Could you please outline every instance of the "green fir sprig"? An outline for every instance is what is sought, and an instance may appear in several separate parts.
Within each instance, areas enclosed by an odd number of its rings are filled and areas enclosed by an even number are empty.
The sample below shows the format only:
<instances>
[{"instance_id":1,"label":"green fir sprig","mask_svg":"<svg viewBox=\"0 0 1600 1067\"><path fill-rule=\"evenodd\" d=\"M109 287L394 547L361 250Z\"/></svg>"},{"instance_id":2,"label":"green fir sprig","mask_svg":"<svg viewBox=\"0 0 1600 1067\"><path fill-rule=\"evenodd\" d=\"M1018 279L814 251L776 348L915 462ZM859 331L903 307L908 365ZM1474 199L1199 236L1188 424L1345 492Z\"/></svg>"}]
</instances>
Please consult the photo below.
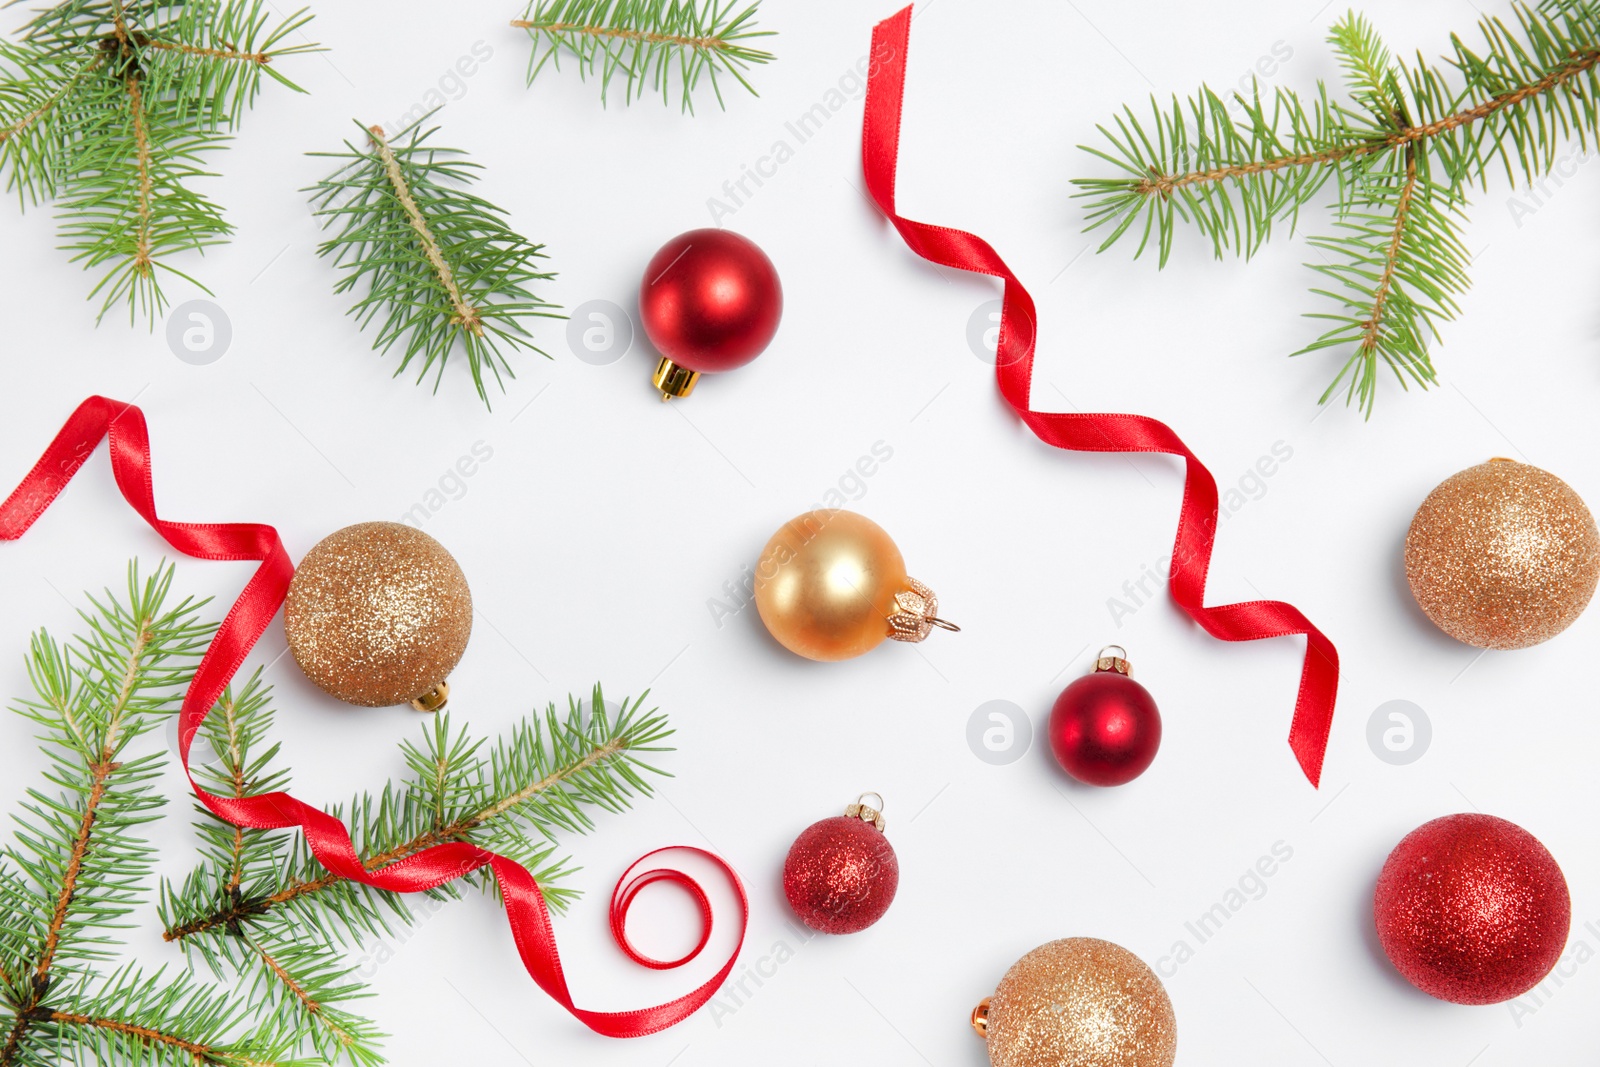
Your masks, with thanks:
<instances>
[{"instance_id":1,"label":"green fir sprig","mask_svg":"<svg viewBox=\"0 0 1600 1067\"><path fill-rule=\"evenodd\" d=\"M173 602L171 566L146 579L130 563L126 592L91 599L79 637L65 645L41 631L33 639L26 665L34 693L15 708L33 723L49 763L45 786L27 791L12 844L0 852L0 1067L54 1067L66 1063L124 1067L296 1067L344 1062L363 1067L382 1064L381 1032L355 1009L370 991L347 949L417 920L402 896L360 887L328 873L294 832L247 830L219 820L197 804L201 863L181 884L162 882L158 906L168 939L229 982L213 987L186 972L149 971L118 959L132 912L147 903L155 852L141 834L165 803L154 789L164 756L133 751L135 743L175 715L216 628L199 617L205 601ZM533 873L551 906L561 910L576 894L559 882L574 869L555 854L557 834L591 830L595 811L622 812L651 792L671 729L640 697L609 708L598 685L586 701L536 712L491 743L471 738L442 714L425 723L420 739L400 746L407 773L375 795L364 793L335 813L373 869L445 842L468 841L516 859ZM287 789L290 777L277 763L270 694L259 673L224 693L193 741L190 769L201 786L219 795L245 798ZM436 901L458 898L462 881L489 891L493 878L482 871L434 890Z\"/></svg>"},{"instance_id":2,"label":"green fir sprig","mask_svg":"<svg viewBox=\"0 0 1600 1067\"><path fill-rule=\"evenodd\" d=\"M1332 181L1332 233L1309 239L1322 261L1310 265L1328 284L1312 291L1334 305L1310 316L1329 323L1325 333L1295 354L1335 351L1344 357L1322 403L1340 391L1370 417L1382 368L1387 367L1402 387L1434 385L1438 378L1429 350L1442 324L1458 315L1471 257L1460 236L1468 191L1501 171L1513 185L1549 174L1564 143L1575 140L1584 150L1600 130L1600 13L1592 2L1550 0L1537 8L1514 2L1511 21L1485 17L1476 47L1455 36L1442 64L1396 61L1366 19L1352 12L1334 26L1329 38L1344 70L1348 101L1336 100L1322 83L1309 101L1288 89L1223 97L1208 89L1167 109L1153 97L1148 119L1127 108L1102 130L1107 145L1086 151L1125 172L1123 177L1078 179L1091 230L1108 229L1100 250L1137 237L1136 257L1154 246L1160 265L1167 264L1180 222L1200 231L1217 255L1254 255L1281 224L1293 231L1301 214Z\"/></svg>"},{"instance_id":3,"label":"green fir sprig","mask_svg":"<svg viewBox=\"0 0 1600 1067\"><path fill-rule=\"evenodd\" d=\"M548 355L532 343L525 322L536 317L561 318L558 307L535 296L528 287L555 277L542 269L545 246L528 242L511 228L505 211L467 191L482 168L459 151L428 144L438 128L421 129L428 116L393 135L379 127L363 128L361 143L346 142L344 152L312 154L342 161L338 171L309 190L316 213L333 236L319 246L319 255L330 258L341 272L335 293L354 292L358 298L350 312L364 328L377 323L374 349L385 353L400 345L401 357L396 377L416 362L419 384L432 372L436 391L450 355L459 348L465 354L478 395L488 404L486 371L504 392L503 375L515 377L506 352L525 349Z\"/></svg>"},{"instance_id":4,"label":"green fir sprig","mask_svg":"<svg viewBox=\"0 0 1600 1067\"><path fill-rule=\"evenodd\" d=\"M204 161L227 142L267 78L299 92L277 67L282 58L318 50L315 44L295 41L311 17L303 11L281 17L262 0L69 0L35 14L14 41L0 42L0 175L24 205L54 201L65 251L100 277L89 294L100 301L99 315L126 303L131 322L143 315L152 325L167 306L161 276L177 276L204 290L205 286L169 261L180 252L200 251L224 241L233 233L220 208L195 187L211 175Z\"/></svg>"},{"instance_id":5,"label":"green fir sprig","mask_svg":"<svg viewBox=\"0 0 1600 1067\"><path fill-rule=\"evenodd\" d=\"M720 107L726 107L719 78L732 78L753 95L759 95L745 76L751 67L771 62L773 55L748 43L775 33L754 28L760 0L741 7L732 0L531 0L524 16L511 24L527 32L533 44L527 75L530 86L547 63L558 70L563 54L575 61L581 78L597 77L604 103L614 80L623 80L625 104L655 92L669 105L676 86L682 111L693 112L693 95L702 78L708 80Z\"/></svg>"},{"instance_id":6,"label":"green fir sprig","mask_svg":"<svg viewBox=\"0 0 1600 1067\"><path fill-rule=\"evenodd\" d=\"M551 706L519 723L493 745L471 737L443 714L424 724L421 740L401 745L408 774L376 794L364 793L333 813L343 818L368 866L375 869L444 842L467 841L515 859L533 873L548 903L559 912L575 897L561 882L574 869L555 855L554 835L592 829L591 809L619 812L653 791L652 778L663 773L650 763L671 733L663 716L644 709L642 697L609 711L598 685L586 704L572 699L564 715ZM401 895L369 889L329 873L310 853L299 834L238 829L201 810L202 863L180 884L164 884L160 909L166 937L219 975L238 975L258 999L326 1060L366 1065L382 1062L378 1029L352 1009L367 990L348 949L395 933L419 918ZM287 774L274 766L278 748L267 741L272 715L268 693L257 677L223 700L207 720L192 757L204 786L226 795L249 796L286 788ZM460 897L462 882L487 890L494 884L488 872L477 872L429 894L440 901Z\"/></svg>"},{"instance_id":7,"label":"green fir sprig","mask_svg":"<svg viewBox=\"0 0 1600 1067\"><path fill-rule=\"evenodd\" d=\"M129 746L173 714L214 629L197 615L204 602L170 602L173 571L165 566L145 580L131 564L125 592L91 599L79 636L65 645L41 630L33 639L26 666L35 694L15 707L34 724L49 762L45 786L28 789L13 842L0 857L0 1067L39 1067L61 1064L288 1067L297 1037L247 1001L203 985L187 975L144 971L129 963L107 973L102 966L116 954L131 911L146 901L154 853L140 829L157 818L163 801L152 789L163 762L159 753L131 755Z\"/></svg>"}]
</instances>

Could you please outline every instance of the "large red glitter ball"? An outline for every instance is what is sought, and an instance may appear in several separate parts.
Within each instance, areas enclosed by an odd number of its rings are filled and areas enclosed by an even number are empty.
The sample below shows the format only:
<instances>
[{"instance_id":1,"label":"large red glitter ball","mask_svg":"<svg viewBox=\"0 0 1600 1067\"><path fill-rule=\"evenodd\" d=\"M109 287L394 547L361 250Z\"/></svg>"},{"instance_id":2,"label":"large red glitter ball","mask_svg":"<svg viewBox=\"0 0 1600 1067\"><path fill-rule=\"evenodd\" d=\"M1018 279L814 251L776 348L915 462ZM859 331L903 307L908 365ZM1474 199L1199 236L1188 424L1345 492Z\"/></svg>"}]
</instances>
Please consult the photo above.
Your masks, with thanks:
<instances>
[{"instance_id":1,"label":"large red glitter ball","mask_svg":"<svg viewBox=\"0 0 1600 1067\"><path fill-rule=\"evenodd\" d=\"M1378 879L1374 907L1377 930L1385 953L1404 977L1424 993L1452 1003L1478 1005L1506 1002L1535 988L1556 965L1570 932L1571 904L1567 883L1556 861L1536 838L1510 821L1480 814L1461 814L1430 821L1404 838L1389 857Z\"/></svg>"},{"instance_id":2,"label":"large red glitter ball","mask_svg":"<svg viewBox=\"0 0 1600 1067\"><path fill-rule=\"evenodd\" d=\"M891 905L898 886L898 858L883 832L858 818L841 816L821 820L804 830L791 847L783 869L784 893L801 920L808 926L823 933L846 934L860 931L876 923Z\"/></svg>"},{"instance_id":3,"label":"large red glitter ball","mask_svg":"<svg viewBox=\"0 0 1600 1067\"><path fill-rule=\"evenodd\" d=\"M773 264L757 245L736 233L717 229L700 229L680 235L661 248L647 266L640 288L640 311L645 332L662 356L683 367L700 372L725 372L750 362L770 344L778 329L783 307L782 287Z\"/></svg>"},{"instance_id":4,"label":"large red glitter ball","mask_svg":"<svg viewBox=\"0 0 1600 1067\"><path fill-rule=\"evenodd\" d=\"M1152 763L1160 745L1162 726L1157 706L1147 690L1129 677L1114 671L1100 671L1075 680L1061 693L1053 707L1049 724L1049 741L1057 762L1073 777L1092 786L1113 786L1125 784L1142 774Z\"/></svg>"}]
</instances>

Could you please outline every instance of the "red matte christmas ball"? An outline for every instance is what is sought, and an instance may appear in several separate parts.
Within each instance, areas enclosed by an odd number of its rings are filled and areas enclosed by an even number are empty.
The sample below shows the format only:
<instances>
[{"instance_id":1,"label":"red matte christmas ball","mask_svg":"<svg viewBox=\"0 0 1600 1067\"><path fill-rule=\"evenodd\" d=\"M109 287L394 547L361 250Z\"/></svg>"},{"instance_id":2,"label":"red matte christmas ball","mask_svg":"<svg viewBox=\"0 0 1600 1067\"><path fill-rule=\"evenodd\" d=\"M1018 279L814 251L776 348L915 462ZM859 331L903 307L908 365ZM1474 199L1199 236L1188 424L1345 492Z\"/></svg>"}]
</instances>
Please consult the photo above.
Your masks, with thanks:
<instances>
[{"instance_id":1,"label":"red matte christmas ball","mask_svg":"<svg viewBox=\"0 0 1600 1067\"><path fill-rule=\"evenodd\" d=\"M665 399L688 396L701 373L730 371L755 359L770 343L778 330L783 308L782 286L771 260L751 240L726 230L700 229L680 235L663 246L649 263L641 282L639 302L644 330L662 356L653 380Z\"/></svg>"},{"instance_id":2,"label":"red matte christmas ball","mask_svg":"<svg viewBox=\"0 0 1600 1067\"><path fill-rule=\"evenodd\" d=\"M1103 649L1094 672L1071 683L1054 702L1049 724L1049 739L1053 754L1062 768L1079 781L1095 786L1118 786L1137 778L1152 764L1159 747L1163 725L1156 704L1148 691L1131 678L1131 666L1125 658L1106 655Z\"/></svg>"},{"instance_id":3,"label":"red matte christmas ball","mask_svg":"<svg viewBox=\"0 0 1600 1067\"><path fill-rule=\"evenodd\" d=\"M1427 823L1404 838L1389 857L1378 880L1374 908L1377 930L1386 956L1409 982L1432 997L1458 1004L1481 1005L1507 1002L1533 989L1552 971L1567 942L1572 917L1568 886L1556 861L1535 837L1509 821L1481 814L1458 814Z\"/></svg>"},{"instance_id":4,"label":"red matte christmas ball","mask_svg":"<svg viewBox=\"0 0 1600 1067\"><path fill-rule=\"evenodd\" d=\"M876 923L886 913L898 889L898 859L885 834L882 813L858 801L846 808L846 815L822 820L803 830L790 849L783 870L783 884L786 897L802 921L811 928L830 935L856 933Z\"/></svg>"}]
</instances>

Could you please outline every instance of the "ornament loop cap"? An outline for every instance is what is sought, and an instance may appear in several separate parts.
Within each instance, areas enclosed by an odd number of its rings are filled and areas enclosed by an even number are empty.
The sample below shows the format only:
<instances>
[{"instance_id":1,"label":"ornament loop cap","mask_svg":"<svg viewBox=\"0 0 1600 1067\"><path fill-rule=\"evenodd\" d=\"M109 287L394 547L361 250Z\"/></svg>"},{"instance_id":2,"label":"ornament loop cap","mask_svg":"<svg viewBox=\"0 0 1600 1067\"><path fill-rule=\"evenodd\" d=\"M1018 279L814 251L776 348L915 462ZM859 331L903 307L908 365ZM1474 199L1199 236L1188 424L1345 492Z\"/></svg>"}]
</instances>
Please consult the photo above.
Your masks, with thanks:
<instances>
[{"instance_id":1,"label":"ornament loop cap","mask_svg":"<svg viewBox=\"0 0 1600 1067\"><path fill-rule=\"evenodd\" d=\"M882 814L881 809L886 806L884 800L880 794L869 791L858 796L857 800L846 807L844 815L848 818L857 818L872 825L881 832L886 831L886 822ZM867 796L875 797L877 804L876 808L867 805L863 802Z\"/></svg>"},{"instance_id":2,"label":"ornament loop cap","mask_svg":"<svg viewBox=\"0 0 1600 1067\"><path fill-rule=\"evenodd\" d=\"M987 1040L987 1025L988 1015L992 998L986 997L974 1008L971 1014L971 1025L979 1036Z\"/></svg>"},{"instance_id":3,"label":"ornament loop cap","mask_svg":"<svg viewBox=\"0 0 1600 1067\"><path fill-rule=\"evenodd\" d=\"M447 682L442 681L437 684L410 702L412 708L419 712L432 713L441 711L446 707L449 696L449 686Z\"/></svg>"},{"instance_id":4,"label":"ornament loop cap","mask_svg":"<svg viewBox=\"0 0 1600 1067\"><path fill-rule=\"evenodd\" d=\"M693 392L701 373L679 365L664 356L658 363L652 378L653 384L661 392L663 403L675 398L685 398Z\"/></svg>"},{"instance_id":5,"label":"ornament loop cap","mask_svg":"<svg viewBox=\"0 0 1600 1067\"><path fill-rule=\"evenodd\" d=\"M1110 645L1102 649L1098 655L1094 669L1094 673L1112 672L1131 677L1131 664L1127 657L1127 650L1119 645ZM1113 650L1117 651L1121 656L1107 655Z\"/></svg>"},{"instance_id":6,"label":"ornament loop cap","mask_svg":"<svg viewBox=\"0 0 1600 1067\"><path fill-rule=\"evenodd\" d=\"M897 594L894 600L896 611L888 617L890 631L888 637L898 641L916 643L926 640L934 626L952 632L961 632L959 626L937 617L938 605L936 594L927 586L914 578L906 577L907 589Z\"/></svg>"}]
</instances>

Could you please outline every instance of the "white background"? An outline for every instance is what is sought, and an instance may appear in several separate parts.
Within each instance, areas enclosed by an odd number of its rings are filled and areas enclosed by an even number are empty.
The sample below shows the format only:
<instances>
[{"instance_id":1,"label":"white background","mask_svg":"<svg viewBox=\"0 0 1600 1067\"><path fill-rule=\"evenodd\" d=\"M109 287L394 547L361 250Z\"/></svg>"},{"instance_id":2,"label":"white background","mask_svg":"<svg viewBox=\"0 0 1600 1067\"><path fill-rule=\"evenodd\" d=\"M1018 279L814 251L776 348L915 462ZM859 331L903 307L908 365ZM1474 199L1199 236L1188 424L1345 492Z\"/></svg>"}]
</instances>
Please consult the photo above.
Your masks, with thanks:
<instances>
[{"instance_id":1,"label":"white background","mask_svg":"<svg viewBox=\"0 0 1600 1067\"><path fill-rule=\"evenodd\" d=\"M584 1063L632 1067L860 1062L973 1067L987 1060L965 1017L1015 959L1042 941L1082 934L1115 940L1154 963L1278 841L1294 858L1167 982L1179 1016L1180 1064L1507 1066L1591 1062L1600 1031L1600 966L1583 965L1542 1003L1465 1009L1433 1001L1405 985L1374 948L1369 895L1384 856L1407 830L1450 811L1483 810L1517 821L1545 841L1567 872L1586 959L1600 918L1593 612L1543 648L1482 656L1434 631L1408 597L1399 552L1411 511L1440 479L1497 454L1538 463L1600 501L1596 449L1600 184L1587 166L1517 224L1503 179L1473 199L1474 287L1436 354L1444 384L1423 395L1384 385L1375 418L1316 406L1332 357L1284 358L1315 336L1304 241L1282 234L1252 263L1216 263L1191 232L1164 274L1123 248L1095 257L1068 180L1106 170L1077 150L1122 103L1236 80L1276 48L1293 52L1271 81L1304 89L1337 72L1322 39L1341 8L1312 0L1226 0L1213 4L935 0L914 24L900 194L906 214L984 234L1032 287L1043 321L1034 397L1040 408L1140 412L1169 422L1228 488L1282 441L1294 454L1221 529L1210 602L1273 597L1296 603L1339 644L1345 670L1323 787L1311 789L1285 745L1303 642L1216 643L1161 598L1115 624L1106 602L1168 551L1182 486L1176 461L1069 455L1041 446L1009 415L965 336L971 315L998 287L917 261L859 193L859 93L725 224L760 242L781 269L788 305L779 338L763 359L668 408L649 390L646 346L603 368L573 358L562 322L539 327L552 361L533 357L488 414L458 364L435 396L392 373L346 318L302 193L353 126L402 115L481 41L493 52L441 114L442 143L469 148L488 169L480 190L549 250L560 277L542 293L569 309L596 298L629 306L643 264L667 237L710 222L706 203L840 82L893 5L769 0L761 15L780 60L752 76L762 92L688 118L655 102L601 109L598 89L566 70L523 88L527 42L507 26L515 3L321 0L312 34L333 51L283 64L311 95L267 92L209 186L238 229L236 241L192 263L233 322L232 350L210 367L180 363L162 336L110 319L96 329L85 276L56 250L50 211L5 208L0 278L7 419L0 482L17 481L74 404L92 391L139 402L152 421L158 505L169 518L273 522L296 557L340 525L403 516L479 441L494 455L425 526L460 558L481 611L452 706L485 735L600 678L614 697L649 689L678 729L660 797L567 842L586 900L556 925L578 1001L600 1009L660 1003L696 985L712 967L646 975L610 947L603 916L612 879L636 854L672 842L714 847L746 877L754 906L743 966L772 975L663 1035L624 1044L591 1036L526 980L494 904L476 899L437 912L376 969L368 1010L389 1033L393 1062ZM853 505L885 526L964 632L830 666L804 663L774 645L750 610L717 628L708 607L783 521L813 505L880 441L894 450ZM1064 782L1042 744L1012 766L986 766L965 742L967 718L986 700L1012 700L1035 715L1111 641L1125 645L1166 718L1160 759L1135 785L1097 793ZM33 627L69 631L81 590L119 583L128 557L155 563L164 548L116 498L102 454L25 541L1 549L0 693L26 694L22 655ZM782 857L797 832L867 789L882 791L903 881L887 918L858 937L803 939L778 888ZM412 712L352 710L312 689L284 657L270 671L298 795L331 803L399 771L395 742L418 729ZM1398 53L1435 55L1478 14L1462 0L1372 0L1367 8ZM1389 767L1367 748L1367 718L1390 699L1414 700L1432 717L1433 749L1412 767ZM11 812L43 767L25 722L0 717L0 807ZM640 943L663 953L688 938L688 913L665 891L638 909ZM231 601L248 567L180 561L179 587ZM174 775L172 816L157 829L168 875L189 869L194 845ZM181 962L157 937L153 906L141 913L133 950L148 964ZM284 648L274 627L257 657L272 662Z\"/></svg>"}]
</instances>

